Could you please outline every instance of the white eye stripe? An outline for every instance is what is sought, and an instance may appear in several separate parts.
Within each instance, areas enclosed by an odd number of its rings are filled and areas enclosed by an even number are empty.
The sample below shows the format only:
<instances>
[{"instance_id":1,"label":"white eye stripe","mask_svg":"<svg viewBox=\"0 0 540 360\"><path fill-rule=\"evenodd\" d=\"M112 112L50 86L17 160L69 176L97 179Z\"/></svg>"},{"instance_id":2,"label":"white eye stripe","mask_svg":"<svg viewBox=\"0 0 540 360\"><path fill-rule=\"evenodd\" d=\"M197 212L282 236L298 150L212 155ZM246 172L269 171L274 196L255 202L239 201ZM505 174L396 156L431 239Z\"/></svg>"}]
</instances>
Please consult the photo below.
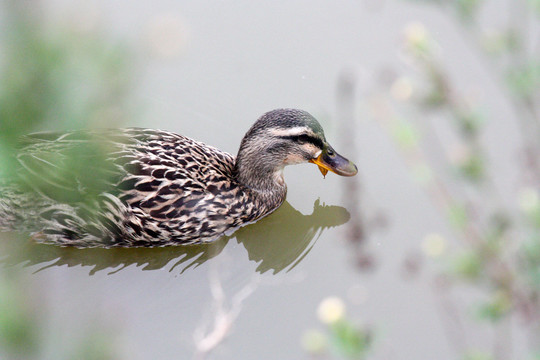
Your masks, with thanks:
<instances>
[{"instance_id":1,"label":"white eye stripe","mask_svg":"<svg viewBox=\"0 0 540 360\"><path fill-rule=\"evenodd\" d=\"M305 127L293 127L295 128L283 129L272 129L270 130L271 134L278 137L295 136L303 134L314 135L310 129Z\"/></svg>"}]
</instances>

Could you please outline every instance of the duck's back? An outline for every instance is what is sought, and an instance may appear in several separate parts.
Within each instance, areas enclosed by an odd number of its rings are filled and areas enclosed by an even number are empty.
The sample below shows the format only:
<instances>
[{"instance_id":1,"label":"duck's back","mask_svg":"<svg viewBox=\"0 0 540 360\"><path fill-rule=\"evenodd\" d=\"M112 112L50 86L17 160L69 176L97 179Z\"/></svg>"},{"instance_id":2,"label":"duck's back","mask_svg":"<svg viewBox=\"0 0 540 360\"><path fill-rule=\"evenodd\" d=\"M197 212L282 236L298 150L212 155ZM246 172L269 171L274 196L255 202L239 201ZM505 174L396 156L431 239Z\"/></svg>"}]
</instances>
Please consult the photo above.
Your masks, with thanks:
<instances>
[{"instance_id":1,"label":"duck's back","mask_svg":"<svg viewBox=\"0 0 540 360\"><path fill-rule=\"evenodd\" d=\"M33 233L37 241L76 246L158 246L180 243L191 243L212 240L228 230L242 224L250 207L245 194L233 179L234 156L181 135L163 131L142 129L126 129L122 130L80 131L64 134L42 133L25 137L13 171L15 175L0 188L0 228L22 228Z\"/></svg>"}]
</instances>

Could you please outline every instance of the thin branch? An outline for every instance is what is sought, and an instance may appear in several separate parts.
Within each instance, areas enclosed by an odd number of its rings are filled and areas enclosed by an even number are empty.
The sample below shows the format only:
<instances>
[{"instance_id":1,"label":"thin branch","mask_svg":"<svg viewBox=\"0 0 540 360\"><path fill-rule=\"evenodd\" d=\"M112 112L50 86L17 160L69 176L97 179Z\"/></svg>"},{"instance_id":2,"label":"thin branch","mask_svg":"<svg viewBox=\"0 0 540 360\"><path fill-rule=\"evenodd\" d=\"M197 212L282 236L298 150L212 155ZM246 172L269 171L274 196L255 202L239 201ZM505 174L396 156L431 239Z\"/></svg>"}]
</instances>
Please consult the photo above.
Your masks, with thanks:
<instances>
[{"instance_id":1,"label":"thin branch","mask_svg":"<svg viewBox=\"0 0 540 360\"><path fill-rule=\"evenodd\" d=\"M257 289L259 278L255 278L233 295L229 305L227 305L227 298L217 271L211 271L209 280L211 293L213 298L214 316L211 329L208 329L208 324L202 324L194 333L194 339L196 350L194 357L195 360L205 360L208 354L220 345L229 335L233 325L242 310L243 302Z\"/></svg>"}]
</instances>

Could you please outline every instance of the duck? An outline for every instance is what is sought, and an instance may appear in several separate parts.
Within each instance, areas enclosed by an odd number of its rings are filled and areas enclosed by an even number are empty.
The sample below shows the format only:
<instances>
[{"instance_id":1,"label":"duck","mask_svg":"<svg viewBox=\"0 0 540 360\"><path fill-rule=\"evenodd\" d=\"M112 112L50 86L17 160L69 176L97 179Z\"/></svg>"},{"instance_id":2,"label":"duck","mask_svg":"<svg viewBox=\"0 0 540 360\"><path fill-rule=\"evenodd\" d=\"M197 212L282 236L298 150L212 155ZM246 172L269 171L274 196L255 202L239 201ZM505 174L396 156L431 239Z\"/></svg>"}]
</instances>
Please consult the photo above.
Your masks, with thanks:
<instances>
[{"instance_id":1,"label":"duck","mask_svg":"<svg viewBox=\"0 0 540 360\"><path fill-rule=\"evenodd\" d=\"M314 163L325 177L329 171L341 176L349 177L358 174L356 165L336 152L326 139L323 129L318 121L306 111L295 109L276 109L263 114L249 129L242 139L236 156L182 135L168 131L138 128L91 130L81 130L64 133L45 132L25 135L15 156L13 176L5 177L0 184L0 231L25 231L36 242L63 246L84 247L153 247L209 243L245 225L253 223L270 214L280 207L285 200L287 192L283 171L285 166L306 163Z\"/></svg>"}]
</instances>

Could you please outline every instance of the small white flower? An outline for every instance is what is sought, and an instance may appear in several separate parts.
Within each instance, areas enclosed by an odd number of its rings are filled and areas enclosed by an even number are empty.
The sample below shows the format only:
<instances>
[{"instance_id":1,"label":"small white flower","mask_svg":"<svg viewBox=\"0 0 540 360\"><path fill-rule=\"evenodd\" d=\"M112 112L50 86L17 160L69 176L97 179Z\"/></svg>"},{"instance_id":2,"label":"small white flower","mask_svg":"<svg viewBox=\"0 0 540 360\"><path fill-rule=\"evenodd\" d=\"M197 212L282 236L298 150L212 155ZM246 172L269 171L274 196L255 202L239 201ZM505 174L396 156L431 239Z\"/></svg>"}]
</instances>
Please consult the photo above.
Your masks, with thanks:
<instances>
[{"instance_id":1,"label":"small white flower","mask_svg":"<svg viewBox=\"0 0 540 360\"><path fill-rule=\"evenodd\" d=\"M326 324L331 324L343 318L345 314L345 305L343 301L338 297L327 297L320 303L317 310L317 314L320 321Z\"/></svg>"},{"instance_id":2,"label":"small white flower","mask_svg":"<svg viewBox=\"0 0 540 360\"><path fill-rule=\"evenodd\" d=\"M441 235L437 233L430 233L425 236L422 245L422 249L425 255L429 257L434 257L432 258L440 257L445 251L447 247L447 242L445 238Z\"/></svg>"},{"instance_id":3,"label":"small white flower","mask_svg":"<svg viewBox=\"0 0 540 360\"><path fill-rule=\"evenodd\" d=\"M414 46L420 46L426 43L428 39L428 35L427 31L425 27L422 23L418 22L414 22L408 24L405 28L405 35L406 41L410 44Z\"/></svg>"},{"instance_id":4,"label":"small white flower","mask_svg":"<svg viewBox=\"0 0 540 360\"><path fill-rule=\"evenodd\" d=\"M413 89L411 81L405 77L400 77L394 81L391 87L390 92L392 96L396 99L401 101L405 101L409 99L413 93Z\"/></svg>"}]
</instances>

